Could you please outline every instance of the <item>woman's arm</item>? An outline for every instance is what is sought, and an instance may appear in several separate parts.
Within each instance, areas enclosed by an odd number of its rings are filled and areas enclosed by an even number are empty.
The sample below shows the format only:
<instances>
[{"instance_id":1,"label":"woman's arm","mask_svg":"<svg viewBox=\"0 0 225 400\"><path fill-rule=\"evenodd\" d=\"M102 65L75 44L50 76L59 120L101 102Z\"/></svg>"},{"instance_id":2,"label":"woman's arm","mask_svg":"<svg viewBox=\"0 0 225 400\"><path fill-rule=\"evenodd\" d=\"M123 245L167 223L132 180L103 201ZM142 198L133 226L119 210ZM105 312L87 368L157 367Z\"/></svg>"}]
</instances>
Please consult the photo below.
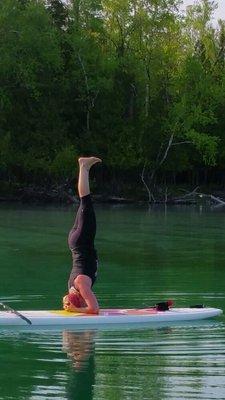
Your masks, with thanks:
<instances>
[{"instance_id":1,"label":"woman's arm","mask_svg":"<svg viewBox=\"0 0 225 400\"><path fill-rule=\"evenodd\" d=\"M89 281L85 279L80 279L76 282L76 286L82 299L82 302L81 307L77 307L69 301L68 295L63 298L63 306L66 311L74 312L92 314L98 314L99 312L99 307L97 299L95 295L91 289Z\"/></svg>"}]
</instances>

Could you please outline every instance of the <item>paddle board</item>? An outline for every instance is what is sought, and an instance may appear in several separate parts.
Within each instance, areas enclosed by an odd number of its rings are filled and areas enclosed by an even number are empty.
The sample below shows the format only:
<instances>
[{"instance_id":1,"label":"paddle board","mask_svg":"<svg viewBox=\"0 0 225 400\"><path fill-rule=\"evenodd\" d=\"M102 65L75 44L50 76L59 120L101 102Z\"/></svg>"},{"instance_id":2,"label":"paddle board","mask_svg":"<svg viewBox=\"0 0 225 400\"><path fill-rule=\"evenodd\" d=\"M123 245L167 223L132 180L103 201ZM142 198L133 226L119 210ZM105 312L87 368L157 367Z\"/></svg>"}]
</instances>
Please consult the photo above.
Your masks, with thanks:
<instances>
[{"instance_id":1,"label":"paddle board","mask_svg":"<svg viewBox=\"0 0 225 400\"><path fill-rule=\"evenodd\" d=\"M29 319L34 326L74 326L74 327L82 325L89 326L93 325L122 324L151 324L157 322L166 322L187 321L200 320L215 317L221 315L223 311L221 309L205 307L207 308L172 308L167 311L158 311L154 308L138 309L101 309L99 315L91 315L68 312L63 310L41 311L18 311L24 316ZM27 325L27 322L11 312L5 311L0 311L0 326L23 326Z\"/></svg>"}]
</instances>

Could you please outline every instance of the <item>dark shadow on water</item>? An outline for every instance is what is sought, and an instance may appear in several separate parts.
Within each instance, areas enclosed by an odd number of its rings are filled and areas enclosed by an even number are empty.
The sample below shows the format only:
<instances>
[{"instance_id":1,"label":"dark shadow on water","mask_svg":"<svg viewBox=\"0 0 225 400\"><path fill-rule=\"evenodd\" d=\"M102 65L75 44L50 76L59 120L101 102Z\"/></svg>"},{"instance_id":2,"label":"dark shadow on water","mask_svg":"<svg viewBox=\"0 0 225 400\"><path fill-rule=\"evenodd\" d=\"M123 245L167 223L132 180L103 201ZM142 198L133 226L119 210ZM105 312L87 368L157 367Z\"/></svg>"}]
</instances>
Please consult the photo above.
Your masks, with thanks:
<instances>
[{"instance_id":1,"label":"dark shadow on water","mask_svg":"<svg viewBox=\"0 0 225 400\"><path fill-rule=\"evenodd\" d=\"M66 392L67 392L67 399L70 400L74 399L79 400L91 400L93 397L93 390L95 382L95 357L94 340L95 332L93 331L78 332L65 330L62 334L63 342L63 351L66 352L71 365Z\"/></svg>"}]
</instances>

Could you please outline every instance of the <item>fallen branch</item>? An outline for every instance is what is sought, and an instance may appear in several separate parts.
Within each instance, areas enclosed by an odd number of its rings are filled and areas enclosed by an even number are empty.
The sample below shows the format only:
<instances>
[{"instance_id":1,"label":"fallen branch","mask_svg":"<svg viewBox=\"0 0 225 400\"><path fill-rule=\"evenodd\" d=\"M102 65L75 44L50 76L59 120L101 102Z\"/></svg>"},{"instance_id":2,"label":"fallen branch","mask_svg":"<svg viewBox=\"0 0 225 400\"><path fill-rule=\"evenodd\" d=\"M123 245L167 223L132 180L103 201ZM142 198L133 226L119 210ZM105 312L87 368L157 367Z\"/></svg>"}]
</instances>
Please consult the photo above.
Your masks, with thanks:
<instances>
[{"instance_id":1,"label":"fallen branch","mask_svg":"<svg viewBox=\"0 0 225 400\"><path fill-rule=\"evenodd\" d=\"M220 198L216 197L213 195L209 195L201 193L197 194L201 197L208 197L214 201L217 202L222 205L225 205L225 201L221 200Z\"/></svg>"},{"instance_id":2,"label":"fallen branch","mask_svg":"<svg viewBox=\"0 0 225 400\"><path fill-rule=\"evenodd\" d=\"M194 190L188 193L183 196L174 199L175 202L183 201L186 197L186 199L188 198L197 196L201 198L207 198L211 200L220 204L221 205L225 205L225 201L211 194L207 194L199 192L197 192L197 189L200 187L196 187Z\"/></svg>"},{"instance_id":3,"label":"fallen branch","mask_svg":"<svg viewBox=\"0 0 225 400\"><path fill-rule=\"evenodd\" d=\"M197 193L196 190L200 188L199 187L198 185L193 191L189 192L182 196L178 198L175 198L175 200L181 200L186 198L192 196Z\"/></svg>"}]
</instances>

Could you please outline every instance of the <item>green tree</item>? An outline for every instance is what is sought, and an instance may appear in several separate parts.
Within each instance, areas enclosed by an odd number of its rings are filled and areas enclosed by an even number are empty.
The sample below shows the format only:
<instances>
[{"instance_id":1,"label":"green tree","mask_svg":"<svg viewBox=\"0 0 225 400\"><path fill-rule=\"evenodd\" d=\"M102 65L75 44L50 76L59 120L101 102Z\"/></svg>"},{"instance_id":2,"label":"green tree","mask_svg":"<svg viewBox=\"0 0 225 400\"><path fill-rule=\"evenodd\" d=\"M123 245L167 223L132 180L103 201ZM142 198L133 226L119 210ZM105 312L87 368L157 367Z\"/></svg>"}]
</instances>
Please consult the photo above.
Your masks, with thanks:
<instances>
[{"instance_id":1,"label":"green tree","mask_svg":"<svg viewBox=\"0 0 225 400\"><path fill-rule=\"evenodd\" d=\"M9 163L8 167L18 178L22 176L25 169L29 169L31 163L35 169L35 160L41 159L47 161L57 144L59 132L63 130L59 116L59 102L54 98L58 90L58 77L61 67L61 59L56 31L52 24L50 19L42 2L22 2L11 0L7 0L0 3L0 14L1 36L0 42L1 56L0 74L1 86L0 98L1 110L1 123L0 130L3 138L7 135L7 151L11 153L14 157L7 156ZM56 131L55 142L53 138Z\"/></svg>"}]
</instances>

